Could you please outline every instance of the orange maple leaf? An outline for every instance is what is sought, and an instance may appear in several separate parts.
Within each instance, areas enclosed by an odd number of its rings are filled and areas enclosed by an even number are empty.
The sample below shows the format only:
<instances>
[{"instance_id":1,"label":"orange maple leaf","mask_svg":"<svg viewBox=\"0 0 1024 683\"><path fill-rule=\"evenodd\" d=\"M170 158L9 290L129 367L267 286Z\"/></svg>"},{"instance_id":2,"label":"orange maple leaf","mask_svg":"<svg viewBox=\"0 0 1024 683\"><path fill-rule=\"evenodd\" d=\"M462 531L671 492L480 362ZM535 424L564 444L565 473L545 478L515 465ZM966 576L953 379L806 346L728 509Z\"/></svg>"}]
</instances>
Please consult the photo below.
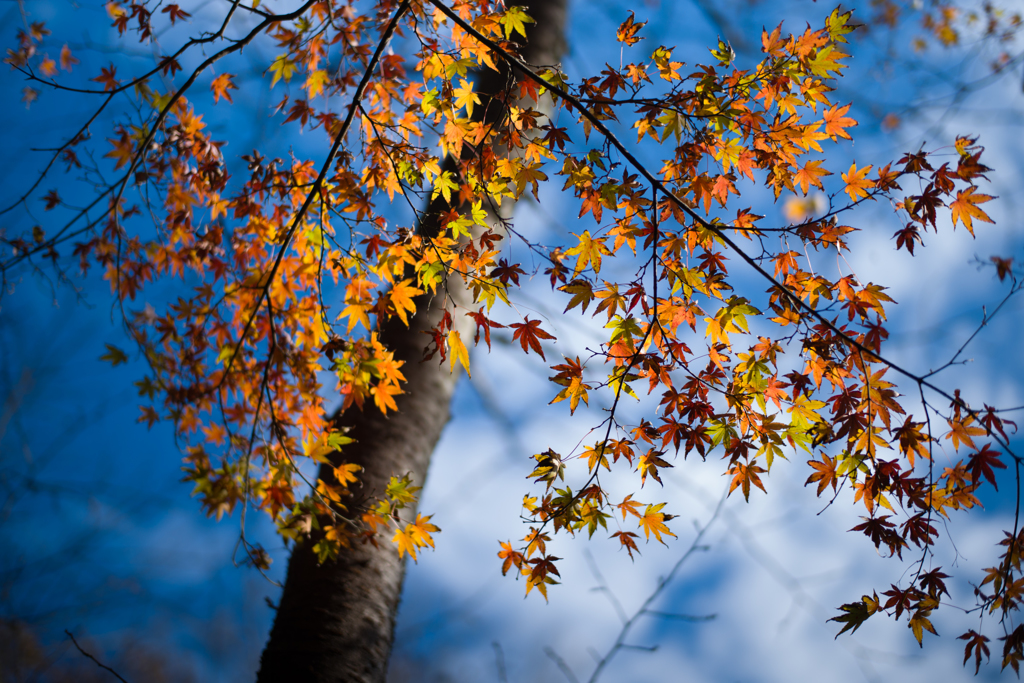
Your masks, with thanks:
<instances>
[{"instance_id":1,"label":"orange maple leaf","mask_svg":"<svg viewBox=\"0 0 1024 683\"><path fill-rule=\"evenodd\" d=\"M220 75L211 82L210 88L213 93L215 103L219 102L222 97L230 103L234 103L229 91L237 88L232 81L233 75L225 73Z\"/></svg>"},{"instance_id":2,"label":"orange maple leaf","mask_svg":"<svg viewBox=\"0 0 1024 683\"><path fill-rule=\"evenodd\" d=\"M957 193L957 199L949 205L952 211L952 218L954 229L959 221L974 235L972 219L977 219L989 223L995 222L983 211L976 205L993 200L993 196L975 193L977 186L972 186Z\"/></svg>"},{"instance_id":3,"label":"orange maple leaf","mask_svg":"<svg viewBox=\"0 0 1024 683\"><path fill-rule=\"evenodd\" d=\"M810 475L805 483L805 486L814 482L818 482L816 495L819 496L830 484L835 492L837 485L836 473L837 463L837 459L830 458L828 455L823 453L821 462L809 459L808 463L815 471Z\"/></svg>"},{"instance_id":4,"label":"orange maple leaf","mask_svg":"<svg viewBox=\"0 0 1024 683\"><path fill-rule=\"evenodd\" d=\"M416 305L412 297L424 294L423 290L409 284L412 280L406 279L395 284L392 288L389 294L390 301L399 317L406 326L408 326L408 320L407 313L416 313Z\"/></svg>"},{"instance_id":5,"label":"orange maple leaf","mask_svg":"<svg viewBox=\"0 0 1024 683\"><path fill-rule=\"evenodd\" d=\"M733 474L729 490L730 495L738 486L742 488L745 499L749 501L749 496L752 484L758 487L764 492L766 491L758 475L767 471L755 463L747 464L736 463L726 474Z\"/></svg>"},{"instance_id":6,"label":"orange maple leaf","mask_svg":"<svg viewBox=\"0 0 1024 683\"><path fill-rule=\"evenodd\" d=\"M823 161L819 160L811 160L794 175L794 181L801 189L805 196L811 186L823 189L820 178L831 174L832 173L820 167Z\"/></svg>"},{"instance_id":7,"label":"orange maple leaf","mask_svg":"<svg viewBox=\"0 0 1024 683\"><path fill-rule=\"evenodd\" d=\"M826 134L834 141L839 137L851 140L851 136L846 132L845 128L852 127L857 125L857 121L844 115L849 111L850 104L840 108L837 104L823 113Z\"/></svg>"}]
</instances>

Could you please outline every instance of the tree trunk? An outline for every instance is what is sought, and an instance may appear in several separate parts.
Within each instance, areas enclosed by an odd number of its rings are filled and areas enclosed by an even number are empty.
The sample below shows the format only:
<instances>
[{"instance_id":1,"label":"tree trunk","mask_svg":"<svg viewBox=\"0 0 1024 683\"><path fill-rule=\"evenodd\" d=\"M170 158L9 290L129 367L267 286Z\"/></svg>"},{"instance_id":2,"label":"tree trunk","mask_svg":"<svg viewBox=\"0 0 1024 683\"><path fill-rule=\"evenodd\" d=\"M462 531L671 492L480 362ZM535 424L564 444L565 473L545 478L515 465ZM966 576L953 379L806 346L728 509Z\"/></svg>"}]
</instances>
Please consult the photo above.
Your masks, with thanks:
<instances>
[{"instance_id":1,"label":"tree trunk","mask_svg":"<svg viewBox=\"0 0 1024 683\"><path fill-rule=\"evenodd\" d=\"M268 643L262 655L258 683L298 682L384 683L404 573L404 562L387 538L378 545L362 544L341 552L337 560L319 565L312 549L315 539L297 544L290 559L284 588ZM415 484L424 484L431 454L449 417L449 407L458 376L436 361L420 362L428 337L422 333L436 326L444 312L444 297L440 294L432 300L418 302L418 311L407 328L394 316L380 329L380 341L405 363L401 370L407 379L404 394L395 398L399 409L385 417L368 401L363 410L350 409L338 419L356 441L344 448L344 462L359 464L362 493L380 496L392 475L410 473ZM567 0L523 0L522 4L537 22L529 25L524 60L535 65L557 64L563 54ZM488 71L479 77L475 90L485 94L503 91L511 75ZM455 276L449 279L448 295L470 303L461 278ZM466 340L472 333L472 319L456 313L452 324ZM319 475L326 481L332 480L332 468L324 466ZM512 210L507 201L501 213ZM427 220L438 212L428 209Z\"/></svg>"}]
</instances>

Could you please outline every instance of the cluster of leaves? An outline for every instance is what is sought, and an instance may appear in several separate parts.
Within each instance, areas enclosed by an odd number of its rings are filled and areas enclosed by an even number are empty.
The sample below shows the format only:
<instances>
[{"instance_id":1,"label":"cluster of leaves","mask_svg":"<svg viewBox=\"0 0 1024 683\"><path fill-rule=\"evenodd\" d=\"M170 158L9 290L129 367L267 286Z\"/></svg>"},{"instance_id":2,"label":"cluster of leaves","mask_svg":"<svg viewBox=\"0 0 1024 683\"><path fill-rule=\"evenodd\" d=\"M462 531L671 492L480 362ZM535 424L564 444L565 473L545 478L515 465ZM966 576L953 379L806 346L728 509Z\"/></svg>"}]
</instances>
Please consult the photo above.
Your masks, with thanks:
<instances>
[{"instance_id":1,"label":"cluster of leaves","mask_svg":"<svg viewBox=\"0 0 1024 683\"><path fill-rule=\"evenodd\" d=\"M924 32L913 39L913 47L919 51L926 50L933 41L944 47L951 47L971 39L990 38L1005 44L1012 40L1020 30L1022 23L1021 14L987 2L978 7L942 0L926 3L916 2L906 3L895 0L878 0L872 3L870 24L892 29L908 20L916 21ZM1007 51L1002 51L991 67L996 70L1004 69L1013 59Z\"/></svg>"},{"instance_id":2,"label":"cluster of leaves","mask_svg":"<svg viewBox=\"0 0 1024 683\"><path fill-rule=\"evenodd\" d=\"M940 520L978 505L977 492L1005 465L1010 424L994 407L972 410L958 397L884 359L888 297L883 286L813 268L819 254L844 254L854 227L839 220L845 211L877 198L893 203L901 219L894 246L909 253L948 217L970 231L989 220L978 184L988 172L974 139L958 138L954 149L911 152L894 163L833 169L823 147L850 139L851 109L829 95L845 66L852 15L834 10L821 28L787 36L780 27L762 32L762 62L740 69L727 43L711 50L711 63L688 67L667 47L641 48L643 24L630 15L615 35L629 61L573 83L555 67L535 68L517 57L531 19L522 9L482 0L378 0L372 10L346 0L309 0L287 14L233 3L216 32L189 41L149 72L120 81L113 64L94 77L102 108L117 97L132 104L107 141L104 167L118 174L86 209L67 206L53 189L45 208L68 212L60 230L7 240L16 254L3 268L44 255L59 264L58 246L71 242L80 268L102 267L151 372L138 383L144 421L169 420L186 444L185 471L208 514L219 516L250 504L266 511L289 540L320 528L318 555L325 562L359 539L374 541L387 530L403 555L434 544L430 517L402 520L418 489L406 475L372 498L354 495L360 468L343 462L348 437L328 419L320 382L329 370L348 410L394 411L405 380L402 363L379 339L380 326L394 317L406 325L428 298L444 298L447 311L430 334L424 355L470 371L467 343L454 321L468 316L489 348L492 330L507 328L524 353L542 358L553 334L509 304L525 268L501 249L514 236L542 259L550 286L568 297L565 310L600 319L606 333L598 349L551 364L554 397L572 413L598 399L607 406L593 442L563 456L551 449L537 455L530 477L542 490L523 499L530 530L519 547L502 542L503 573L514 569L542 594L561 576L547 545L556 534L605 531L633 557L640 536L673 537L665 501L638 498L678 456L720 457L732 491L764 490L776 459L805 452L818 496L848 487L867 515L855 529L890 556L916 549L922 558L908 585L843 606L843 630L855 629L876 612L906 613L918 642L946 593L941 568L928 565ZM277 109L284 124L323 131L331 144L326 160L268 158L255 150L234 176L200 112L204 95L190 89L208 77L210 107L231 105L236 75L209 71L258 39L280 51L265 67L270 89L285 89ZM555 175L597 227L548 246L491 217L495 207L531 193ZM1007 535L1005 556L976 592L980 605L1009 622L1021 603L1019 533ZM742 192L760 184L778 201L828 191L824 216L780 227L736 203ZM155 10L145 0L107 6L116 30L153 44ZM394 223L391 203L430 201L444 205L434 233ZM7 61L41 83L59 87L45 67L31 67L44 26L22 35ZM154 281L182 278L181 297L161 308L129 308ZM476 93L472 73L501 66L515 73L502 93ZM621 416L620 399L645 393L661 398L653 414L633 421ZM601 481L602 470L628 473L637 486L620 500ZM88 123L54 155L70 168L84 164L74 149L87 143ZM763 281L764 292L737 293L731 258ZM303 459L335 465L332 481L304 482L299 464ZM919 418L894 390L894 373L920 388ZM1024 650L1021 627L1008 634L1004 665L1016 668ZM939 442L962 459L935 477L933 449ZM189 21L189 12L171 4L160 10L170 24ZM640 162L631 148L661 153L660 169ZM224 37L236 14L247 16L241 39ZM986 636L974 635L967 652L987 653ZM636 130L636 145L626 146L612 130ZM455 286L466 288L471 304L445 295ZM181 64L199 49L205 54L194 69ZM267 565L262 549L249 547L255 565ZM156 216L155 231L129 229Z\"/></svg>"}]
</instances>

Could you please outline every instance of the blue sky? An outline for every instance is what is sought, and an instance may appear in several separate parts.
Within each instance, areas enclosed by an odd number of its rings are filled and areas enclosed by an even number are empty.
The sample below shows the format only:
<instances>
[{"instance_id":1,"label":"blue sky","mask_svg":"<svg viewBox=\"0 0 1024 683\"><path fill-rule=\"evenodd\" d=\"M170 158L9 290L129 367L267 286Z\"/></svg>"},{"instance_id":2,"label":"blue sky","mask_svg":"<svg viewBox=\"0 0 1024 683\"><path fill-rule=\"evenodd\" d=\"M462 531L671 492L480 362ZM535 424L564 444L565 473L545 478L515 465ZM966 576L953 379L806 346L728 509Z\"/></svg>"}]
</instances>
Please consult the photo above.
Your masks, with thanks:
<instances>
[{"instance_id":1,"label":"blue sky","mask_svg":"<svg viewBox=\"0 0 1024 683\"><path fill-rule=\"evenodd\" d=\"M907 565L876 556L865 538L845 532L859 521L848 504L824 507L803 484L807 471L799 457L772 470L769 496L731 497L712 521L712 513L726 485L720 462L680 461L665 477L664 497L678 508L675 542L644 545L636 563L603 539L557 543L564 585L552 589L550 603L523 595L523 584L500 575L496 541L523 536L518 507L528 488L529 456L549 446L569 451L589 425L568 420L564 405L549 407L548 368L499 343L491 354L475 353L472 384L462 381L423 496L423 507L442 528L437 547L410 567L399 620L393 680L498 681L501 659L509 681L568 681L556 659L585 681L618 634L619 620L609 593L632 615L690 545L697 525L710 524L703 550L692 555L653 609L667 613L717 617L705 623L645 616L637 621L628 643L658 650L623 650L601 680L783 681L827 678L832 681L966 679L974 673L961 667L963 619L949 609L934 621L942 638L927 637L922 651L903 624L875 619L854 636L833 640L835 606L900 580ZM65 284L24 271L0 302L0 387L5 403L2 427L0 546L15 549L0 559L0 617L24 619L68 657L63 629L86 635L97 652L116 662L129 643L142 643L201 680L251 680L273 615L263 598L276 600L278 589L254 571L232 565L238 516L216 523L203 518L180 478L180 454L166 425L140 426L133 383L144 371L137 361L113 369L98 360L106 342L128 347L105 283L94 275ZM875 35L862 42L839 100L853 100L863 124L839 153L860 164L892 161L905 150L941 146L961 132L980 133L998 202L989 205L996 225L979 227L977 240L962 230L930 236L918 259L895 253L890 236L898 227L884 206L859 216L853 257L835 267L852 269L863 280L886 284L900 305L892 316L890 354L916 371L937 367L963 342L1005 288L972 260L1021 254L1019 115L1022 99L1017 75L992 86L979 104L944 115L944 102L904 117L904 126L885 134L877 123L887 104L938 92L964 74L957 59L933 52L919 58L910 83L893 76L879 59L885 41ZM785 18L795 31L830 8L804 3L747 7L716 27L696 5L651 2L632 9L651 21L646 44L674 44L688 62L704 61L719 34L749 37ZM943 386L962 387L968 400L1024 406L1019 353L1022 304L1015 299L969 348L970 365L952 367L940 376ZM970 605L968 579L977 579L1013 509L1009 496L986 498L987 512L953 522L937 563L958 568L952 603ZM9 107L3 114L10 160L0 171L8 196L24 186L33 130L58 135L78 121L80 101L46 93L29 111ZM619 58L588 36L612 30L628 13L624 2L574 3L566 71L579 77ZM108 59L98 47L110 39L99 8L41 1L27 5L33 16L74 37L82 73ZM253 95L246 105L253 144L225 151L231 163L269 134L282 149L314 150L323 144L318 132L288 140L264 115L275 98ZM550 187L541 192L541 206L523 205L517 220L540 231L581 230L574 207ZM564 319L541 278L527 285L519 304L552 320L562 344L586 340L593 330L580 318ZM269 577L281 580L288 555L262 516L250 515L251 532L276 558ZM3 71L0 86L8 94L23 87L16 72ZM748 196L780 221L779 210L757 191ZM2 15L6 27L20 22L14 3ZM40 217L35 213L7 219L9 229ZM981 678L996 678L997 665L983 669Z\"/></svg>"}]
</instances>

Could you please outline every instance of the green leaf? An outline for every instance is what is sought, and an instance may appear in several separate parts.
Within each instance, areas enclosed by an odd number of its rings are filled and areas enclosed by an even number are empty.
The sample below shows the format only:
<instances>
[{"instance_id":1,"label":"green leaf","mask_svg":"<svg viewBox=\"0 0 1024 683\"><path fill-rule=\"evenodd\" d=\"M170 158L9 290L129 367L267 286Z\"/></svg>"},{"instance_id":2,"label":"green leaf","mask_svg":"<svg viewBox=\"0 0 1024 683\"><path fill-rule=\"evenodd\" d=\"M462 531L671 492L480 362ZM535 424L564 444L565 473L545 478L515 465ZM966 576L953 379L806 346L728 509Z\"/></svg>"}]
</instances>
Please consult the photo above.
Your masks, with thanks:
<instances>
[{"instance_id":1,"label":"green leaf","mask_svg":"<svg viewBox=\"0 0 1024 683\"><path fill-rule=\"evenodd\" d=\"M100 356L98 359L110 362L114 367L123 363L127 363L128 357L126 353L118 348L110 344L105 344L105 346L108 350L108 353Z\"/></svg>"},{"instance_id":2,"label":"green leaf","mask_svg":"<svg viewBox=\"0 0 1024 683\"><path fill-rule=\"evenodd\" d=\"M518 6L508 9L504 15L499 19L499 23L504 27L504 32L506 40L510 39L513 32L518 33L525 38L526 36L525 23L534 23L534 20L527 15L523 8Z\"/></svg>"},{"instance_id":3,"label":"green leaf","mask_svg":"<svg viewBox=\"0 0 1024 683\"><path fill-rule=\"evenodd\" d=\"M392 503L392 507L397 509L416 501L415 494L422 488L417 486L413 486L409 473L400 478L396 476L392 476L386 490L386 496Z\"/></svg>"},{"instance_id":4,"label":"green leaf","mask_svg":"<svg viewBox=\"0 0 1024 683\"><path fill-rule=\"evenodd\" d=\"M429 115L434 111L440 108L439 93L437 89L432 89L427 91L423 94L423 98L421 102L421 107L425 114Z\"/></svg>"},{"instance_id":5,"label":"green leaf","mask_svg":"<svg viewBox=\"0 0 1024 683\"><path fill-rule=\"evenodd\" d=\"M328 446L335 450L339 450L343 446L354 442L355 440L338 432L335 432L328 435L327 442Z\"/></svg>"},{"instance_id":6,"label":"green leaf","mask_svg":"<svg viewBox=\"0 0 1024 683\"><path fill-rule=\"evenodd\" d=\"M878 604L877 595L873 598L865 595L860 602L844 604L839 609L846 613L828 620L833 621L843 624L843 627L836 637L849 630L854 633L877 609Z\"/></svg>"},{"instance_id":7,"label":"green leaf","mask_svg":"<svg viewBox=\"0 0 1024 683\"><path fill-rule=\"evenodd\" d=\"M444 171L436 182L431 197L433 201L440 193L446 202L450 204L451 202L452 191L458 189L458 184L454 179L455 176L449 171Z\"/></svg>"},{"instance_id":8,"label":"green leaf","mask_svg":"<svg viewBox=\"0 0 1024 683\"><path fill-rule=\"evenodd\" d=\"M849 24L852 15L852 11L848 11L842 14L839 13L839 9L837 6L826 20L826 25L830 38L834 42L847 42L845 35L850 33L860 26Z\"/></svg>"},{"instance_id":9,"label":"green leaf","mask_svg":"<svg viewBox=\"0 0 1024 683\"><path fill-rule=\"evenodd\" d=\"M229 361L233 357L235 350L234 345L230 344L224 346L219 353L217 358L217 362L224 362Z\"/></svg>"}]
</instances>

